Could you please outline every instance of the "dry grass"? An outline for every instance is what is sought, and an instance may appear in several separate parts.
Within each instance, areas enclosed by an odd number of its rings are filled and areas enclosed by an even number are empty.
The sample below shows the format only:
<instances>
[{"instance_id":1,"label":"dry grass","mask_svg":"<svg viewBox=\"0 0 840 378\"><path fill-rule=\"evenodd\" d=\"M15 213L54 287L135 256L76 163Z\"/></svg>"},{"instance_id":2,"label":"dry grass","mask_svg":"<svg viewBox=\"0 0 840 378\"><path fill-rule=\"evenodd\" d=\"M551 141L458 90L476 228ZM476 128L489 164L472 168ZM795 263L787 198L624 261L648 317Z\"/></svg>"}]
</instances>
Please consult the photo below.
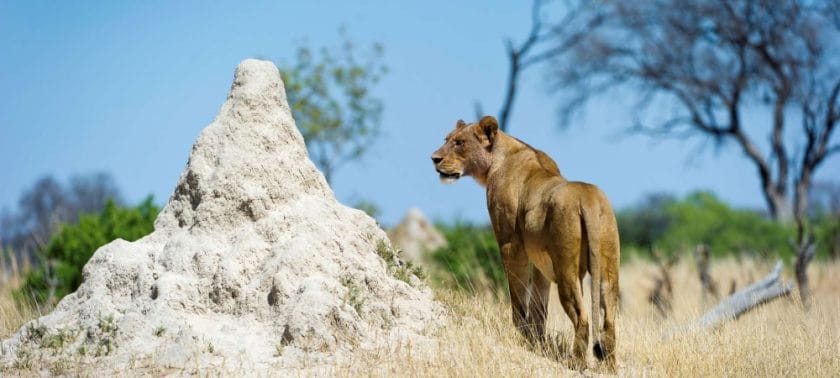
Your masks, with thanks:
<instances>
[{"instance_id":1,"label":"dry grass","mask_svg":"<svg viewBox=\"0 0 840 378\"><path fill-rule=\"evenodd\" d=\"M712 305L703 306L698 274L690 261L680 262L671 270L675 295L672 314L664 319L647 300L657 272L655 265L645 261L631 261L621 269L622 307L618 321L619 376L749 376L820 377L836 376L840 369L840 262L812 265L810 272L814 294L814 307L804 314L796 297L779 299L713 331L684 334L668 339L663 337L675 329L694 320ZM543 376L594 375L605 373L590 354L589 369L582 372L570 371L565 367L571 362L570 349L573 333L571 325L556 302L551 303L549 320L560 341L552 350L531 350L510 323L510 309L506 299L492 294L473 296L452 292L439 292L438 296L453 312L452 320L439 334L437 348L430 354L402 350L359 353L356 361L342 371L357 375L361 372L371 375L448 376ZM710 272L725 297L734 281L738 289L762 277L772 269L772 263L725 260L713 262ZM791 280L789 271L784 279Z\"/></svg>"},{"instance_id":2,"label":"dry grass","mask_svg":"<svg viewBox=\"0 0 840 378\"><path fill-rule=\"evenodd\" d=\"M814 291L814 307L805 314L796 299L779 299L714 331L684 334L666 341L662 336L675 327L693 320L709 307L702 304L700 286L696 271L690 262L681 262L673 268L674 301L673 314L664 319L647 300L657 268L649 262L632 261L622 267L622 309L618 319L619 335L619 374L633 376L794 376L810 377L835 376L840 368L840 262L812 265L810 274ZM552 350L532 350L517 334L510 321L510 311L505 297L489 293L474 296L450 291L438 291L437 296L451 309L451 321L440 330L434 348L403 348L357 352L350 363L334 370L332 375L469 376L546 376L591 375L603 372L590 355L589 368L582 372L569 371L565 366L571 360L567 350L572 338L571 324L552 302L550 321L560 340ZM733 280L739 288L760 278L771 269L770 263L725 261L716 261L709 270L725 295ZM0 338L8 337L23 323L35 316L31 310L15 307L9 289L20 282L18 277L0 279Z\"/></svg>"},{"instance_id":3,"label":"dry grass","mask_svg":"<svg viewBox=\"0 0 840 378\"><path fill-rule=\"evenodd\" d=\"M706 308L702 306L700 283L695 269L688 263L678 264L673 270L675 296L672 316L664 321L646 301L646 292L649 288L653 269L649 264L634 262L623 267L622 274L624 305L619 321L620 333L619 358L622 363L622 372L628 375L650 374L660 376L767 376L802 377L835 376L840 370L840 302L840 263L813 264L810 271L814 296L814 307L807 313L803 312L796 297L779 299L713 331L683 335L667 341L660 335L680 324L685 324L698 317ZM747 261L740 263L729 260L715 263L710 270L713 277L726 292L733 279L740 288L770 272L771 265Z\"/></svg>"},{"instance_id":4,"label":"dry grass","mask_svg":"<svg viewBox=\"0 0 840 378\"><path fill-rule=\"evenodd\" d=\"M21 285L23 278L23 272L29 269L30 264L27 262L18 262L10 253L7 257L0 250L0 339L5 339L20 328L24 323L36 317L37 313L32 306L19 306L15 301L12 294L13 290Z\"/></svg>"}]
</instances>

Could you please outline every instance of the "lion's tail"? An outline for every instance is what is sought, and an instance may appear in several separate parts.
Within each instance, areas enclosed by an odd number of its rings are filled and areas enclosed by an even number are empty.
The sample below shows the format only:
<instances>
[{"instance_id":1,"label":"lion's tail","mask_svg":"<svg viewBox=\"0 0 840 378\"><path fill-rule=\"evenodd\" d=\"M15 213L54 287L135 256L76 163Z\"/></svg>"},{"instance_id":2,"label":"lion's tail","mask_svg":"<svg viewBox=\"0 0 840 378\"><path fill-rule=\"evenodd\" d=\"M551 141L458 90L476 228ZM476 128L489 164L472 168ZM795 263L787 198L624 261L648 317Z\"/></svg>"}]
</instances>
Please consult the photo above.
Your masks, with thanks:
<instances>
[{"instance_id":1,"label":"lion's tail","mask_svg":"<svg viewBox=\"0 0 840 378\"><path fill-rule=\"evenodd\" d=\"M593 214L585 208L581 209L582 214L587 237L588 249L588 266L591 278L591 301L593 339L593 354L600 360L604 360L609 352L605 350L601 337L602 330L601 313L601 277L600 260L601 234L598 225L601 224L600 219L600 210Z\"/></svg>"}]
</instances>

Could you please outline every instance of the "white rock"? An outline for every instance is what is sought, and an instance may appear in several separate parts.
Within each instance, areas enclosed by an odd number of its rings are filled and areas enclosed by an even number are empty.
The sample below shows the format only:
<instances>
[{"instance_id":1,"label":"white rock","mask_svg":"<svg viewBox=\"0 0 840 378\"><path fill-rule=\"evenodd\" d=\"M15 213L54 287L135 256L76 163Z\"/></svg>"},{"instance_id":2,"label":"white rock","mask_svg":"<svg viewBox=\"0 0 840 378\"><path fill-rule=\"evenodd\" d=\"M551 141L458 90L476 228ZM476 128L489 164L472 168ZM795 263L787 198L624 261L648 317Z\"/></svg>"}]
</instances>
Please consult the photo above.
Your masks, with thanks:
<instances>
[{"instance_id":1,"label":"white rock","mask_svg":"<svg viewBox=\"0 0 840 378\"><path fill-rule=\"evenodd\" d=\"M410 208L399 224L389 231L388 235L391 241L403 251L403 256L409 260L417 264L423 264L427 263L427 255L435 250L446 246L447 242L443 234L433 225L432 225L418 208Z\"/></svg>"},{"instance_id":2,"label":"white rock","mask_svg":"<svg viewBox=\"0 0 840 378\"><path fill-rule=\"evenodd\" d=\"M26 325L0 347L0 366L12 367L31 363L46 368L57 362L70 361L93 364L98 371L119 371L131 367L194 369L215 368L236 372L281 368L309 368L341 362L354 349L427 342L426 335L442 322L442 307L432 299L432 293L415 276L403 275L410 284L393 277L401 262L395 259L386 263L376 252L387 247L387 235L364 212L341 205L308 156L304 142L292 119L278 70L270 61L246 60L238 66L230 93L215 120L199 136L173 194L155 222L155 232L135 242L116 240L98 249L84 268L84 281L77 291L65 297L53 312Z\"/></svg>"}]
</instances>

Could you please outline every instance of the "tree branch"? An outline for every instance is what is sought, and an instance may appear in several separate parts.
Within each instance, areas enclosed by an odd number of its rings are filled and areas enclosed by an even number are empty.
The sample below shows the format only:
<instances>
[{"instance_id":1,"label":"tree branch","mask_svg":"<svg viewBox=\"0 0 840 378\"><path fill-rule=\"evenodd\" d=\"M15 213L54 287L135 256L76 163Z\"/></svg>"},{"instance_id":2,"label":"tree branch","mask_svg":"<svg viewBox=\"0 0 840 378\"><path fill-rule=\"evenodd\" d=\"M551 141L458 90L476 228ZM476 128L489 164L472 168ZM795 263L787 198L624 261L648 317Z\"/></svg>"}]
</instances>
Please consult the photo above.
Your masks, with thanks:
<instances>
[{"instance_id":1,"label":"tree branch","mask_svg":"<svg viewBox=\"0 0 840 378\"><path fill-rule=\"evenodd\" d=\"M840 117L836 108L838 97L840 97L840 79L833 86L830 92L826 105L826 112L822 131L818 130L807 122L803 122L806 136L806 144L802 163L796 183L795 201L795 216L802 217L807 209L808 201L808 193L811 183L811 177L818 167L827 157L840 150L840 145L829 147L829 142Z\"/></svg>"},{"instance_id":2,"label":"tree branch","mask_svg":"<svg viewBox=\"0 0 840 378\"><path fill-rule=\"evenodd\" d=\"M532 7L532 22L531 29L527 38L520 46L514 48L512 40L506 41L506 49L509 60L509 67L508 78L505 95L501 109L499 113L499 123L502 131L508 131L508 123L517 91L517 86L520 74L522 69L521 62L522 57L527 54L538 40L542 25L539 15L540 9L542 5L542 0L534 0Z\"/></svg>"},{"instance_id":3,"label":"tree branch","mask_svg":"<svg viewBox=\"0 0 840 378\"><path fill-rule=\"evenodd\" d=\"M789 295L793 285L780 279L783 266L782 261L778 261L771 272L759 281L739 290L720 302L717 306L707 312L700 318L689 324L677 327L663 333L661 338L668 340L687 333L716 329L726 322L738 319L743 314L759 307L764 304L783 296Z\"/></svg>"},{"instance_id":4,"label":"tree branch","mask_svg":"<svg viewBox=\"0 0 840 378\"><path fill-rule=\"evenodd\" d=\"M825 124L824 125L824 130L819 141L818 151L815 157L814 167L820 164L822 160L833 152L832 150L836 150L836 147L831 148L827 147L835 127L840 119L840 112L836 107L838 104L838 97L840 97L840 79L835 82L830 93L827 103Z\"/></svg>"},{"instance_id":5,"label":"tree branch","mask_svg":"<svg viewBox=\"0 0 840 378\"><path fill-rule=\"evenodd\" d=\"M777 168L777 176L775 186L775 191L784 196L787 190L788 178L788 160L784 141L785 107L788 101L787 89L783 89L781 92L777 92L777 97L774 105L773 118L772 151L776 158Z\"/></svg>"},{"instance_id":6,"label":"tree branch","mask_svg":"<svg viewBox=\"0 0 840 378\"><path fill-rule=\"evenodd\" d=\"M566 37L566 31L561 28L555 28L550 35L556 35L563 36L562 42L558 45L534 55L522 61L521 67L526 68L531 65L544 61L564 52L576 45L587 36L592 29L597 27L605 21L606 16L602 14L597 14L584 25L579 31L574 33ZM577 9L571 10L559 25L565 26L572 23L574 18L578 17L582 9ZM545 40L549 35L539 37L539 40Z\"/></svg>"},{"instance_id":7,"label":"tree branch","mask_svg":"<svg viewBox=\"0 0 840 378\"><path fill-rule=\"evenodd\" d=\"M705 314L694 323L694 327L701 328L713 328L726 321L736 319L746 312L774 299L789 294L792 288L791 285L780 280L780 276L783 265L779 260L772 271L761 280L737 292L728 298L724 300L716 307Z\"/></svg>"}]
</instances>

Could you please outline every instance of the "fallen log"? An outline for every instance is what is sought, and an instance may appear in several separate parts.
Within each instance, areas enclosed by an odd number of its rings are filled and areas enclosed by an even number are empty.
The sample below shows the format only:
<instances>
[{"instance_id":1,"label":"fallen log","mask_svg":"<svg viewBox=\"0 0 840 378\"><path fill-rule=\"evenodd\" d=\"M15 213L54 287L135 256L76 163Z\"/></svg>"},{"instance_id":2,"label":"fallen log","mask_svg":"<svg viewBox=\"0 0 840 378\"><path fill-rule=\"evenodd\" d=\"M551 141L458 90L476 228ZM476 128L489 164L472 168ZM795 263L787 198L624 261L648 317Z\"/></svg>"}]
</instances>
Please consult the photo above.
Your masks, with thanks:
<instances>
[{"instance_id":1,"label":"fallen log","mask_svg":"<svg viewBox=\"0 0 840 378\"><path fill-rule=\"evenodd\" d=\"M779 260L772 271L766 276L757 282L738 291L722 301L714 308L706 313L699 319L695 322L691 328L715 328L720 324L727 321L736 319L745 313L763 304L790 293L792 289L792 284L782 281L780 278L783 264Z\"/></svg>"},{"instance_id":2,"label":"fallen log","mask_svg":"<svg viewBox=\"0 0 840 378\"><path fill-rule=\"evenodd\" d=\"M781 281L782 261L778 261L772 271L762 279L732 294L691 324L681 326L663 333L662 338L667 340L684 333L708 329L713 329L728 321L736 319L745 313L782 296L788 295L792 291L793 284Z\"/></svg>"}]
</instances>

